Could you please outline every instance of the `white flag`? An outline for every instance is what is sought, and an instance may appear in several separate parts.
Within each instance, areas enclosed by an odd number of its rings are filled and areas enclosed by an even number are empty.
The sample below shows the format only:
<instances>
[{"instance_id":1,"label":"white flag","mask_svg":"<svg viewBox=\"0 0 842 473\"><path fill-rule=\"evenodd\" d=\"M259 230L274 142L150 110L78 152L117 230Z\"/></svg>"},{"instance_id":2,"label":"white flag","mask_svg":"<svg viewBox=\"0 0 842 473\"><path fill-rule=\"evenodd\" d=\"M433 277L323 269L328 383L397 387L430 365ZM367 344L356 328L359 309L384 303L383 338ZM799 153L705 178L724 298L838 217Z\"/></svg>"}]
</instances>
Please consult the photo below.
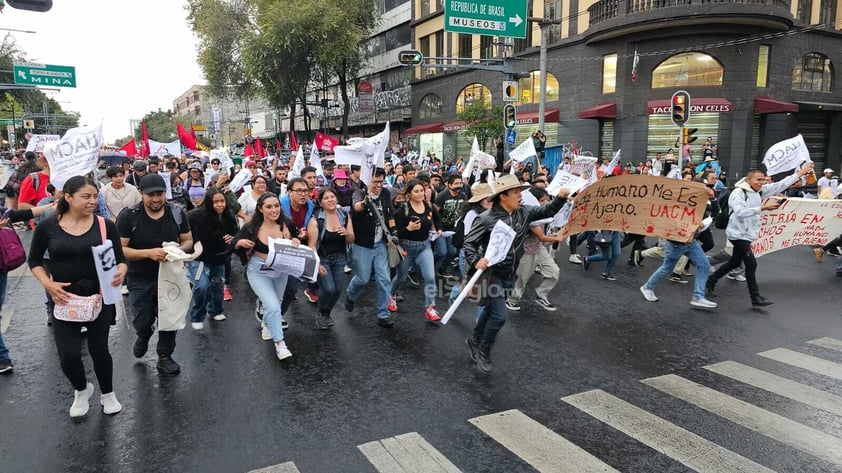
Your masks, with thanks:
<instances>
[{"instance_id":1,"label":"white flag","mask_svg":"<svg viewBox=\"0 0 842 473\"><path fill-rule=\"evenodd\" d=\"M537 152L534 146L533 140L529 137L525 141L509 152L509 156L513 161L518 162L522 162L528 158L533 156L537 156Z\"/></svg>"},{"instance_id":2,"label":"white flag","mask_svg":"<svg viewBox=\"0 0 842 473\"><path fill-rule=\"evenodd\" d=\"M604 172L605 176L613 175L615 169L619 165L621 150L618 149L614 154L611 161L609 162L608 167Z\"/></svg>"},{"instance_id":3,"label":"white flag","mask_svg":"<svg viewBox=\"0 0 842 473\"><path fill-rule=\"evenodd\" d=\"M766 175L773 175L800 168L802 164L811 162L809 151L801 134L795 137L785 140L779 142L774 145L766 152L762 161L767 169Z\"/></svg>"},{"instance_id":4,"label":"white flag","mask_svg":"<svg viewBox=\"0 0 842 473\"><path fill-rule=\"evenodd\" d=\"M96 126L86 126L69 129L60 140L45 143L43 152L50 165L50 181L56 189L62 189L66 181L71 177L86 175L95 170L99 157L99 147L103 143L102 132L102 123Z\"/></svg>"},{"instance_id":5,"label":"white flag","mask_svg":"<svg viewBox=\"0 0 842 473\"><path fill-rule=\"evenodd\" d=\"M316 176L324 176L321 160L318 148L314 143L311 147L310 161L310 165L316 169Z\"/></svg>"},{"instance_id":6,"label":"white flag","mask_svg":"<svg viewBox=\"0 0 842 473\"><path fill-rule=\"evenodd\" d=\"M293 166L289 173L289 177L290 179L298 177L301 177L301 171L304 167L303 146L299 146L294 159Z\"/></svg>"},{"instance_id":7,"label":"white flag","mask_svg":"<svg viewBox=\"0 0 842 473\"><path fill-rule=\"evenodd\" d=\"M384 167L385 163L385 154L390 138L390 125L387 121L384 131L372 137L366 138L352 138L347 146L338 146L334 147L334 163L344 165L359 165L361 168L361 174L360 179L367 184L370 184L371 178L375 167Z\"/></svg>"},{"instance_id":8,"label":"white flag","mask_svg":"<svg viewBox=\"0 0 842 473\"><path fill-rule=\"evenodd\" d=\"M471 176L475 162L477 154L479 151L478 141L475 135L473 142L470 152L469 160L462 173L463 180L468 180Z\"/></svg>"}]
</instances>

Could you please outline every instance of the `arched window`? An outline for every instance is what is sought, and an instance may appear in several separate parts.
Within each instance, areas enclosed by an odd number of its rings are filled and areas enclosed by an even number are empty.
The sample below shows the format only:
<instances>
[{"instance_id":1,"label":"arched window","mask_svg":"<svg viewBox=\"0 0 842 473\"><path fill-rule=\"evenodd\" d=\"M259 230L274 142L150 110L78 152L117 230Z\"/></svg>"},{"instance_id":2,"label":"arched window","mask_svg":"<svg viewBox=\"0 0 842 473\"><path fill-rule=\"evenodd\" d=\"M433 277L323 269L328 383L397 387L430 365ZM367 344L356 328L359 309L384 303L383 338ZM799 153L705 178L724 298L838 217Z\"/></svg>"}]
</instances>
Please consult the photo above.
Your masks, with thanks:
<instances>
[{"instance_id":1,"label":"arched window","mask_svg":"<svg viewBox=\"0 0 842 473\"><path fill-rule=\"evenodd\" d=\"M652 72L652 88L668 88L694 86L721 86L723 82L724 68L714 57L703 53L694 52L674 55L660 63Z\"/></svg>"},{"instance_id":2,"label":"arched window","mask_svg":"<svg viewBox=\"0 0 842 473\"><path fill-rule=\"evenodd\" d=\"M477 101L482 101L488 106L490 106L492 102L491 90L486 86L480 83L475 83L467 86L461 91L457 97L456 108L456 113L459 114L464 112L466 107L467 106Z\"/></svg>"},{"instance_id":3,"label":"arched window","mask_svg":"<svg viewBox=\"0 0 842 473\"><path fill-rule=\"evenodd\" d=\"M518 98L517 105L521 104L538 103L540 99L540 71L531 71L529 77L518 80ZM547 89L545 95L545 102L559 100L559 87L558 82L554 75L548 72L547 75Z\"/></svg>"},{"instance_id":4,"label":"arched window","mask_svg":"<svg viewBox=\"0 0 842 473\"><path fill-rule=\"evenodd\" d=\"M423 97L419 105L419 119L429 119L441 116L442 112L442 101L439 95L430 93Z\"/></svg>"},{"instance_id":5,"label":"arched window","mask_svg":"<svg viewBox=\"0 0 842 473\"><path fill-rule=\"evenodd\" d=\"M833 68L829 58L819 53L812 52L806 54L796 61L793 71L793 76L792 89L797 90L815 91L830 92L832 87Z\"/></svg>"}]
</instances>

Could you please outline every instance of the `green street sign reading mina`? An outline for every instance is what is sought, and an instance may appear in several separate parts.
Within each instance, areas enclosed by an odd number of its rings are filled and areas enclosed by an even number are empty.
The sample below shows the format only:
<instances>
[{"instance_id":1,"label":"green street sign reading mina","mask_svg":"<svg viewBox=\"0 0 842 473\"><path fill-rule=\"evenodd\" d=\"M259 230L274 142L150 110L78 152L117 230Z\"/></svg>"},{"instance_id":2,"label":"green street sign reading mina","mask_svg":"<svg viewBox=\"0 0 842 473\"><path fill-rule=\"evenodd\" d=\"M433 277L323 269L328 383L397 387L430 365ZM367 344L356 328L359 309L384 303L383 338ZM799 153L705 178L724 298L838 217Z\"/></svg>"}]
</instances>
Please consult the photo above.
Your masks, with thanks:
<instances>
[{"instance_id":1,"label":"green street sign reading mina","mask_svg":"<svg viewBox=\"0 0 842 473\"><path fill-rule=\"evenodd\" d=\"M76 87L75 67L32 63L13 64L14 84L20 84L42 86L69 87Z\"/></svg>"},{"instance_id":2,"label":"green street sign reading mina","mask_svg":"<svg viewBox=\"0 0 842 473\"><path fill-rule=\"evenodd\" d=\"M528 1L524 0L444 0L445 6L445 20L444 31L453 32L519 38L526 38Z\"/></svg>"}]
</instances>

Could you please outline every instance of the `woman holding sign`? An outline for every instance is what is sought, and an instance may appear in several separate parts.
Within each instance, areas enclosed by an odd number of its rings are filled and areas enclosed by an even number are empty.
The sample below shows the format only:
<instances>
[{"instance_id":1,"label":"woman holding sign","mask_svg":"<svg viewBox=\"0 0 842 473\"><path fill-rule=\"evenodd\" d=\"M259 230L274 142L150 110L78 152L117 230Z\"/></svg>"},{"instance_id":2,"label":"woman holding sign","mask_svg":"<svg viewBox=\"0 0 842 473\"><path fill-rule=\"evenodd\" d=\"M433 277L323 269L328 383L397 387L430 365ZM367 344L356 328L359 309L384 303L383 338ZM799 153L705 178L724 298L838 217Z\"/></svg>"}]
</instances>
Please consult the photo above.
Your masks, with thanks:
<instances>
[{"instance_id":1,"label":"woman holding sign","mask_svg":"<svg viewBox=\"0 0 842 473\"><path fill-rule=\"evenodd\" d=\"M70 416L75 419L85 416L89 409L89 400L94 390L93 384L87 382L81 356L81 326L87 327L88 350L93 360L94 370L102 393L101 402L104 414L116 414L122 409L113 392L112 385L113 363L108 347L109 330L115 319L115 305L102 305L101 288L92 249L110 239L117 271L110 284L119 288L128 269L116 225L108 220L94 215L98 201L97 184L89 178L78 176L68 179L63 188L64 195L57 203L56 214L37 225L33 237L28 263L33 274L49 293L57 305L52 327L62 370L75 389L74 401L70 409ZM87 322L77 322L60 319L61 306L98 295L100 311L93 309ZM48 250L50 254L49 265L50 275L45 269L44 253Z\"/></svg>"},{"instance_id":2,"label":"woman holding sign","mask_svg":"<svg viewBox=\"0 0 842 473\"><path fill-rule=\"evenodd\" d=\"M293 355L285 344L283 330L281 324L281 305L288 277L284 274L279 277L271 277L261 270L270 252L269 238L291 240L294 247L299 245L299 239L291 237L298 234L298 229L282 212L280 202L277 196L271 193L265 193L256 200L256 211L248 224L242 227L232 242L233 248L244 251L249 258L247 266L248 282L250 286L260 300L264 308L264 315L262 323L262 339L267 340L274 340L276 355L281 361Z\"/></svg>"}]
</instances>

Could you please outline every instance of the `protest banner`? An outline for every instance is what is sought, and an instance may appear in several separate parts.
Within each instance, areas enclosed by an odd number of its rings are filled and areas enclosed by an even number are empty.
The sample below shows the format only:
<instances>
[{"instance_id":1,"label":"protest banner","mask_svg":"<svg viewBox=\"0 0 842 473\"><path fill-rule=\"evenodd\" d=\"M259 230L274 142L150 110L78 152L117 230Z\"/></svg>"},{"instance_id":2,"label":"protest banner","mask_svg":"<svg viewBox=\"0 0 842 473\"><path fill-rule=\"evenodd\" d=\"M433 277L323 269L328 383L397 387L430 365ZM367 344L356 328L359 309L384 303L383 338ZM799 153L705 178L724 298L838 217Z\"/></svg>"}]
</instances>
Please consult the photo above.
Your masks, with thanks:
<instances>
[{"instance_id":1,"label":"protest banner","mask_svg":"<svg viewBox=\"0 0 842 473\"><path fill-rule=\"evenodd\" d=\"M662 237L673 241L690 242L702 221L708 198L707 189L702 183L640 175L623 175L602 179L580 191L576 197L568 222L563 231L564 235L576 234L588 230L615 230L635 234Z\"/></svg>"},{"instance_id":2,"label":"protest banner","mask_svg":"<svg viewBox=\"0 0 842 473\"><path fill-rule=\"evenodd\" d=\"M268 277L285 277L289 275L298 279L314 282L317 280L320 261L318 255L307 245L293 246L291 240L283 239L269 238L269 252L265 261L259 270Z\"/></svg>"},{"instance_id":3,"label":"protest banner","mask_svg":"<svg viewBox=\"0 0 842 473\"><path fill-rule=\"evenodd\" d=\"M46 143L61 140L61 135L34 134L29 140L27 144L26 151L43 152L44 147Z\"/></svg>"},{"instance_id":4,"label":"protest banner","mask_svg":"<svg viewBox=\"0 0 842 473\"><path fill-rule=\"evenodd\" d=\"M765 154L762 162L767 168L766 175L773 175L799 168L804 163L811 162L809 151L801 134L796 137L781 141L770 147Z\"/></svg>"},{"instance_id":5,"label":"protest banner","mask_svg":"<svg viewBox=\"0 0 842 473\"><path fill-rule=\"evenodd\" d=\"M85 175L96 169L99 158L99 147L103 143L102 132L102 124L94 126L86 126L69 129L60 140L46 143L43 152L50 165L50 183L57 189L62 189L66 181L72 177Z\"/></svg>"},{"instance_id":6,"label":"protest banner","mask_svg":"<svg viewBox=\"0 0 842 473\"><path fill-rule=\"evenodd\" d=\"M842 200L823 200L796 198L791 198L783 202L779 208L774 210L766 210L761 212L761 227L757 238L752 244L752 251L756 258L775 251L801 245L825 245L831 240L842 234Z\"/></svg>"},{"instance_id":7,"label":"protest banner","mask_svg":"<svg viewBox=\"0 0 842 473\"><path fill-rule=\"evenodd\" d=\"M537 156L537 152L534 146L533 140L531 138L527 138L525 141L509 152L509 156L513 161L518 162L522 162L530 157Z\"/></svg>"},{"instance_id":8,"label":"protest banner","mask_svg":"<svg viewBox=\"0 0 842 473\"><path fill-rule=\"evenodd\" d=\"M383 131L371 137L365 138L351 138L347 146L335 146L333 150L334 154L334 163L342 165L357 165L361 166L361 173L360 180L369 185L374 169L384 167L385 161L385 153L388 147L390 139L390 123L387 122Z\"/></svg>"},{"instance_id":9,"label":"protest banner","mask_svg":"<svg viewBox=\"0 0 842 473\"><path fill-rule=\"evenodd\" d=\"M579 191L587 185L588 181L580 177L564 171L558 171L549 185L546 190L549 195L556 196L561 189L568 189L571 195Z\"/></svg>"},{"instance_id":10,"label":"protest banner","mask_svg":"<svg viewBox=\"0 0 842 473\"><path fill-rule=\"evenodd\" d=\"M236 193L241 189L251 180L252 176L250 169L241 169L234 177L229 184L229 187L231 191Z\"/></svg>"},{"instance_id":11,"label":"protest banner","mask_svg":"<svg viewBox=\"0 0 842 473\"><path fill-rule=\"evenodd\" d=\"M163 142L159 142L152 140L148 140L150 152L150 156L155 156L162 157L168 154L174 156L181 156L181 146L180 141L177 139L169 143Z\"/></svg>"}]
</instances>

